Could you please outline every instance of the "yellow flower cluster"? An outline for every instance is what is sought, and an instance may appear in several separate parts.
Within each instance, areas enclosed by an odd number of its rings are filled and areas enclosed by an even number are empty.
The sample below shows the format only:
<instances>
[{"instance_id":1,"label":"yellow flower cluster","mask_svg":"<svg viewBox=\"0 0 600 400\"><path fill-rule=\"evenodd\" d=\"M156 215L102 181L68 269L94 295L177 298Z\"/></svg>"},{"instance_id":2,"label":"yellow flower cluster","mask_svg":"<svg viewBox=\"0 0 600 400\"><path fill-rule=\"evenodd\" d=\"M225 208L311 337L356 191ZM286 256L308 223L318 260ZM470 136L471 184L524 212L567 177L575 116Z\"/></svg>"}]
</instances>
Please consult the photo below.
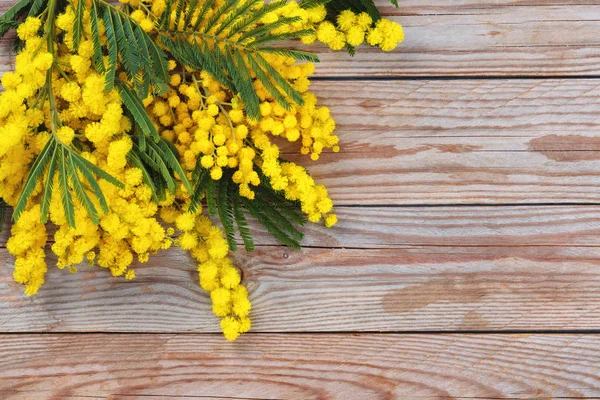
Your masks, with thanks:
<instances>
[{"instance_id":1,"label":"yellow flower cluster","mask_svg":"<svg viewBox=\"0 0 600 400\"><path fill-rule=\"evenodd\" d=\"M18 28L18 36L25 41L25 47L16 57L15 72L5 73L1 79L5 90L0 96L0 196L11 206L15 205L32 161L52 137L68 147L76 138L82 149L81 155L125 184L123 190L103 180L98 182L105 196L110 212L100 215L100 225L95 225L80 202L75 202L76 228L70 227L65 216L60 191L53 191L49 209L50 219L57 227L51 249L58 257L57 266L76 272L76 265L83 262L109 269L112 275L133 279L136 275L131 267L135 259L142 263L148 261L150 255L176 244L188 251L198 260L201 286L211 292L215 314L222 318L222 330L230 341L250 329L250 304L238 272L227 258L228 246L220 229L198 212L194 214L188 213L189 195L182 189L159 204L153 203L151 189L142 182L142 171L129 165L127 155L133 144L130 136L131 122L124 114L120 96L116 90L105 92L105 76L97 74L92 67L89 14L85 14L84 37L77 52L73 50L72 32L74 14L68 9L56 19L58 28L64 31L65 41L57 48L57 60L62 72L52 71L49 80L61 126L52 127L50 102L39 102L40 91L46 85L47 71L52 65L54 56L44 51L45 45L36 34L40 25L39 20L30 18ZM44 249L47 239L46 229L42 222L39 202L30 201L25 211L11 229L11 237L7 245L9 252L16 257L14 279L23 284L27 295L34 295L44 282L44 276L47 270ZM165 229L162 223L173 223L179 232L178 239L174 228ZM39 183L34 192L34 198L41 195L42 187ZM164 131L163 136L168 137L170 132Z\"/></svg>"},{"instance_id":2,"label":"yellow flower cluster","mask_svg":"<svg viewBox=\"0 0 600 400\"><path fill-rule=\"evenodd\" d=\"M47 52L39 37L33 36L41 24L39 19L29 17L18 29L18 36L25 41L25 48L16 56L15 63L16 72L5 72L0 81L6 90L0 94L0 196L9 204L16 203L31 162L45 145L49 137L44 125L44 110L27 106L33 104L39 91L45 84L47 72L53 62L53 55Z\"/></svg>"},{"instance_id":3,"label":"yellow flower cluster","mask_svg":"<svg viewBox=\"0 0 600 400\"><path fill-rule=\"evenodd\" d=\"M316 34L312 36L308 36L302 39L306 44L311 43L317 40L328 45L333 50L341 50L347 45L356 47L366 42L369 46L378 46L384 51L393 51L404 39L404 33L401 25L390 20L382 18L374 23L370 15L365 12L357 14L350 10L344 10L338 16L335 24L329 21L324 21L326 13L323 5L310 10L308 26L316 28Z\"/></svg>"},{"instance_id":4,"label":"yellow flower cluster","mask_svg":"<svg viewBox=\"0 0 600 400\"><path fill-rule=\"evenodd\" d=\"M331 213L333 205L324 186L316 184L303 168L291 169L286 174L279 162L280 148L272 141L278 136L289 142L298 142L300 152L316 161L325 148L339 152L339 139L334 133L336 125L327 107L318 106L316 96L308 91L310 84L309 76L314 72L314 63L296 64L294 59L277 55L265 54L265 58L303 97L303 106L293 104L288 111L278 103L258 79L253 80L260 102L261 121L253 120L247 116L239 99L205 72L198 73L171 63L170 91L161 97L149 97L145 102L147 112L164 128L161 133L162 137L174 143L182 158L184 167L188 171L193 171L198 159L204 168L209 169L212 180L221 180L225 169L233 170L232 181L239 186L240 195L253 200L256 192L252 189L261 183L255 168L259 168L275 190L283 190L289 200L300 200L303 210L312 222L318 222L323 218L327 227L333 226L338 219ZM314 11L301 9L296 2L290 2L284 7L265 16L261 22L266 23L272 22L283 16L303 16L307 18ZM293 26L280 27L276 32L283 32L302 28L304 21ZM152 10L162 10L162 0L155 0L151 5Z\"/></svg>"},{"instance_id":5,"label":"yellow flower cluster","mask_svg":"<svg viewBox=\"0 0 600 400\"><path fill-rule=\"evenodd\" d=\"M99 179L109 212L99 212L99 224L94 224L83 205L74 197L76 227L70 226L65 215L61 190L54 190L49 203L49 220L57 226L51 249L58 259L57 266L75 272L82 262L108 269L114 277L135 278L133 263L146 263L151 255L175 245L189 252L198 263L199 283L210 295L214 314L221 319L221 329L229 341L250 329L250 302L239 272L228 258L229 247L222 231L205 216L201 208L190 212L191 195L179 180L175 193L156 204L151 188L144 183L143 172L129 163L128 156L133 147L132 126L117 90L105 91L105 75L97 73L92 65L93 49L89 10L84 11L82 40L75 51L73 30L76 17L72 7L56 17L56 29L62 40L52 53L39 35L42 20L29 17L18 28L16 32L25 45L16 57L15 72L4 73L1 80L5 90L0 96L0 197L15 207L32 163L49 141L53 140L66 151L76 151L84 158L124 183L124 189ZM143 103L160 136L175 145L188 180L199 163L215 181L227 178L237 185L241 196L254 200L261 179L267 179L272 188L283 192L288 200L298 201L310 221L332 226L338 221L327 189L313 180L304 167L280 159L282 142L294 143L299 153L316 161L325 150L339 152L339 139L334 133L336 126L328 108L319 105L316 96L309 92L309 76L315 71L312 63L296 63L294 59L274 54L262 55L300 94L304 100L302 105L281 106L256 77L252 82L260 100L260 121L249 117L238 95L225 88L205 71L195 71L169 60L169 90L163 95L150 95ZM349 44L355 47L364 41L387 50L401 41L401 27L383 19L375 23L365 14L341 13L337 26L325 21L326 13L323 6L305 10L292 0L286 6L264 16L260 23L272 23L283 17L299 17L297 22L278 27L273 33L285 33L316 27L316 35L304 39L307 43L317 39L337 49ZM13 226L7 248L15 258L14 280L23 284L27 295L34 295L44 282L47 233L40 217L43 175L21 217ZM165 0L121 0L131 10L131 17L151 36L157 35L155 23L167 7ZM225 0L217 0L207 14L209 19ZM101 43L106 42L105 29L100 20ZM189 25L195 24L199 11L195 9ZM66 180L73 191L73 179L81 177L71 176ZM102 211L94 196L95 209ZM117 71L123 81L127 79L124 73ZM56 175L53 185L60 186ZM85 188L90 197L93 190Z\"/></svg>"},{"instance_id":6,"label":"yellow flower cluster","mask_svg":"<svg viewBox=\"0 0 600 400\"><path fill-rule=\"evenodd\" d=\"M11 236L7 243L7 249L12 255L16 257L15 268L13 275L15 281L25 285L25 294L30 295L35 294L40 286L44 283L44 276L47 270L45 259L45 248L47 237L45 225L41 221L40 205L36 205L24 212L19 221L14 224L11 229Z\"/></svg>"}]
</instances>

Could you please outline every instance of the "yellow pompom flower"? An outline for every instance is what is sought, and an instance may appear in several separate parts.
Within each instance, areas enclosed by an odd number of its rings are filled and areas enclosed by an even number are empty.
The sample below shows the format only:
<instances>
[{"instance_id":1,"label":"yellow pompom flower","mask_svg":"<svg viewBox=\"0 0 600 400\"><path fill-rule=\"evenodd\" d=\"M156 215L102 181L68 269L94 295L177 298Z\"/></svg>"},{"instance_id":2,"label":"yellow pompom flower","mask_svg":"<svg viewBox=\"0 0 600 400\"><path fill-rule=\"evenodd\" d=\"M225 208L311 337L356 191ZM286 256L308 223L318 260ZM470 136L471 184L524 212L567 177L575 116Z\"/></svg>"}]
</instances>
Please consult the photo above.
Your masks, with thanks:
<instances>
[{"instance_id":1,"label":"yellow pompom flower","mask_svg":"<svg viewBox=\"0 0 600 400\"><path fill-rule=\"evenodd\" d=\"M239 321L232 317L227 317L221 320L221 328L226 339L230 341L236 340L239 336L242 328Z\"/></svg>"},{"instance_id":2,"label":"yellow pompom flower","mask_svg":"<svg viewBox=\"0 0 600 400\"><path fill-rule=\"evenodd\" d=\"M27 40L32 38L36 36L41 26L41 20L36 17L27 17L25 21L19 25L17 29L17 33L18 37L22 40Z\"/></svg>"},{"instance_id":3,"label":"yellow pompom flower","mask_svg":"<svg viewBox=\"0 0 600 400\"><path fill-rule=\"evenodd\" d=\"M363 29L361 27L357 26L352 26L347 30L346 37L347 43L352 46L358 46L364 42L365 37L365 33Z\"/></svg>"},{"instance_id":4,"label":"yellow pompom flower","mask_svg":"<svg viewBox=\"0 0 600 400\"><path fill-rule=\"evenodd\" d=\"M345 47L346 41L346 35L342 32L338 32L332 40L328 42L329 47L333 50L335 51L340 50Z\"/></svg>"},{"instance_id":5,"label":"yellow pompom flower","mask_svg":"<svg viewBox=\"0 0 600 400\"><path fill-rule=\"evenodd\" d=\"M338 33L334 25L330 22L326 21L321 23L318 27L316 32L318 40L326 44L328 44L336 39Z\"/></svg>"},{"instance_id":6,"label":"yellow pompom flower","mask_svg":"<svg viewBox=\"0 0 600 400\"><path fill-rule=\"evenodd\" d=\"M359 14L358 14L356 22L358 27L362 29L362 30L366 30L368 28L372 25L373 21L371 17L368 13L364 12L363 12Z\"/></svg>"},{"instance_id":7,"label":"yellow pompom flower","mask_svg":"<svg viewBox=\"0 0 600 400\"><path fill-rule=\"evenodd\" d=\"M340 29L344 31L347 31L354 26L357 22L357 17L355 13L354 15L354 12L350 10L344 10L338 15L337 22L337 23Z\"/></svg>"},{"instance_id":8,"label":"yellow pompom flower","mask_svg":"<svg viewBox=\"0 0 600 400\"><path fill-rule=\"evenodd\" d=\"M75 134L74 130L67 126L62 126L56 132L57 136L62 143L66 145L70 145L74 138Z\"/></svg>"},{"instance_id":9,"label":"yellow pompom flower","mask_svg":"<svg viewBox=\"0 0 600 400\"><path fill-rule=\"evenodd\" d=\"M139 22L141 28L146 32L152 32L155 28L154 22L151 20L147 18L145 18L140 21Z\"/></svg>"}]
</instances>

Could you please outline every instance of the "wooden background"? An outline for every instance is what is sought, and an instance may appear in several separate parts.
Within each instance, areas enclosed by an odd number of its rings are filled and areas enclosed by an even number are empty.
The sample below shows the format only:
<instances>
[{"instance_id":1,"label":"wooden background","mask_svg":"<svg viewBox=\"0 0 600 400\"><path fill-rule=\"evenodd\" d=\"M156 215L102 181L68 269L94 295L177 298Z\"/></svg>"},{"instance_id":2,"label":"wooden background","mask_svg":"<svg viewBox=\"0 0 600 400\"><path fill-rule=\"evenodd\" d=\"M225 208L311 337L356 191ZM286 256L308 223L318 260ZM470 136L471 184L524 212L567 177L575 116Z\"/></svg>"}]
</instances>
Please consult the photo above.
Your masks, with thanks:
<instances>
[{"instance_id":1,"label":"wooden background","mask_svg":"<svg viewBox=\"0 0 600 400\"><path fill-rule=\"evenodd\" d=\"M253 331L232 344L218 335L207 296L196 284L195 265L182 252L172 251L137 269L138 278L131 282L110 278L106 271L85 267L77 276L52 268L39 295L29 299L11 279L13 261L5 249L6 232L0 248L0 399L399 399L600 398L600 0L402 0L399 10L380 0L383 13L404 25L407 38L401 49L388 55L362 47L354 59L320 48L322 59L313 88L338 121L343 153L326 155L309 170L330 188L341 222L334 230L309 226L303 251L290 251L261 234L256 253L235 255L251 293ZM7 41L2 43L2 70L11 69ZM1 0L4 10L13 0Z\"/></svg>"}]
</instances>

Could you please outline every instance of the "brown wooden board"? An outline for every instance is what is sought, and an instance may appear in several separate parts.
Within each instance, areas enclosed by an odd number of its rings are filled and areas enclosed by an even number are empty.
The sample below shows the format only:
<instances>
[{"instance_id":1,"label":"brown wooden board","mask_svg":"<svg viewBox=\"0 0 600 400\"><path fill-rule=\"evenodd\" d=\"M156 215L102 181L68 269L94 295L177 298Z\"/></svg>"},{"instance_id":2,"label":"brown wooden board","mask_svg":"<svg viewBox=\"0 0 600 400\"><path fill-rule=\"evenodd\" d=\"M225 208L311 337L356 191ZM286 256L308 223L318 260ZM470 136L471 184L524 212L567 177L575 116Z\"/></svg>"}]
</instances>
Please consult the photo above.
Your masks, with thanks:
<instances>
[{"instance_id":1,"label":"brown wooden board","mask_svg":"<svg viewBox=\"0 0 600 400\"><path fill-rule=\"evenodd\" d=\"M296 145L284 145L285 158L304 163L319 182L327 184L341 222L333 229L307 225L303 250L293 251L278 245L259 227L256 233L257 251L234 255L253 302L253 331L231 344L218 335L218 319L211 314L209 297L198 287L195 263L180 250L167 251L136 267L136 280L115 279L98 267L81 266L75 276L52 265L40 294L28 299L12 278L13 259L6 250L7 228L0 237L0 399L146 399L401 399L600 398L600 111L600 2L596 0L401 0L399 9L378 0L383 15L405 25L406 42L391 54L361 46L356 57L314 46L321 59L312 88L337 121L342 153L325 152L317 163L293 154ZM10 35L0 40L0 73L11 69ZM14 1L0 0L0 13Z\"/></svg>"},{"instance_id":2,"label":"brown wooden board","mask_svg":"<svg viewBox=\"0 0 600 400\"><path fill-rule=\"evenodd\" d=\"M596 330L600 319L600 247L570 246L468 247L404 246L391 249L364 250L358 249L308 249L297 251L268 246L249 255L241 254L234 258L241 267L253 304L253 332L375 331L398 332L423 331L491 331ZM218 332L218 320L211 313L210 300L198 285L194 262L181 251L164 252L136 270L137 279L129 282L111 277L108 271L95 267L81 267L77 275L51 267L45 285L37 296L29 298L22 294L22 287L12 281L12 261L3 248L0 252L0 262L5 268L0 269L0 327L5 332Z\"/></svg>"},{"instance_id":3,"label":"brown wooden board","mask_svg":"<svg viewBox=\"0 0 600 400\"><path fill-rule=\"evenodd\" d=\"M496 399L502 398L541 399L555 398L574 399L600 396L600 337L574 334L554 335L333 335L298 335L262 334L248 335L232 345L216 335L4 335L0 336L0 393L6 399L65 399L101 396L108 399L204 399L330 399L353 400L392 399Z\"/></svg>"}]
</instances>

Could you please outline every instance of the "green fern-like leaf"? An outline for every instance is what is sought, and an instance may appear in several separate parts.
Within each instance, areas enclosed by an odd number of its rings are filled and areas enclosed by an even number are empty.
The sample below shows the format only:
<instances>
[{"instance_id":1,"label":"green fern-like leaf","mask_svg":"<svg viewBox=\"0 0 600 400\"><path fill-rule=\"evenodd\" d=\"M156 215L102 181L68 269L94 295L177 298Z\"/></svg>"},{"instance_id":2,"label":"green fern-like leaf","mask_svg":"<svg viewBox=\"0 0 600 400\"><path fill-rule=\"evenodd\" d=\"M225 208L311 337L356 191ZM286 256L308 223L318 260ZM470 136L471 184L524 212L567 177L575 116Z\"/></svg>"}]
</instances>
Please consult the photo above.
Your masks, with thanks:
<instances>
[{"instance_id":1,"label":"green fern-like leaf","mask_svg":"<svg viewBox=\"0 0 600 400\"><path fill-rule=\"evenodd\" d=\"M142 160L149 164L155 172L160 174L170 193L174 194L176 190L176 182L171 173L160 152L158 152L154 146L149 144L153 142L149 142L147 147L146 152L142 153Z\"/></svg>"},{"instance_id":2,"label":"green fern-like leaf","mask_svg":"<svg viewBox=\"0 0 600 400\"><path fill-rule=\"evenodd\" d=\"M118 66L117 64L118 60L118 46L115 25L114 27L113 14L110 9L111 8L106 7L102 16L105 28L107 49L108 51L108 67L106 71L106 85L105 90L109 91L113 89L115 84L116 71Z\"/></svg>"},{"instance_id":3,"label":"green fern-like leaf","mask_svg":"<svg viewBox=\"0 0 600 400\"><path fill-rule=\"evenodd\" d=\"M187 192L190 193L192 192L192 186L185 173L178 159L177 150L172 143L161 138L157 144L152 143L152 146L156 146L158 150L160 150L163 158L170 169L172 171L177 174Z\"/></svg>"},{"instance_id":4,"label":"green fern-like leaf","mask_svg":"<svg viewBox=\"0 0 600 400\"><path fill-rule=\"evenodd\" d=\"M207 207L209 215L216 215L218 212L218 208L216 200L216 185L215 181L211 178L207 180L205 199L206 197Z\"/></svg>"},{"instance_id":5,"label":"green fern-like leaf","mask_svg":"<svg viewBox=\"0 0 600 400\"><path fill-rule=\"evenodd\" d=\"M43 223L47 223L51 199L54 187L54 178L57 172L57 155L58 149L55 145L54 148L51 161L50 161L47 172L41 202L41 219Z\"/></svg>"},{"instance_id":6,"label":"green fern-like leaf","mask_svg":"<svg viewBox=\"0 0 600 400\"><path fill-rule=\"evenodd\" d=\"M285 230L280 227L274 219L274 215L261 207L266 203L262 202L258 202L256 200L251 200L244 198L242 200L245 207L253 217L257 219L266 229L268 233L280 242L285 245L292 248L299 249L300 247L300 241L289 235Z\"/></svg>"},{"instance_id":7,"label":"green fern-like leaf","mask_svg":"<svg viewBox=\"0 0 600 400\"><path fill-rule=\"evenodd\" d=\"M286 199L284 194L273 189L264 175L258 171L262 183L255 189L256 195L254 200L250 200L240 195L237 185L231 183L233 171L225 170L222 178L217 181L211 179L209 170L204 168L199 163L193 174L194 180L194 190L189 210L193 212L197 211L203 198L206 200L209 215L213 216L218 215L225 232L229 246L232 251L238 248L235 239L236 225L246 251L252 251L254 247L250 228L245 215L246 211L266 228L268 232L283 244L293 248L299 248L303 235L298 227L303 226L306 222L306 218L302 212L299 203Z\"/></svg>"},{"instance_id":8,"label":"green fern-like leaf","mask_svg":"<svg viewBox=\"0 0 600 400\"><path fill-rule=\"evenodd\" d=\"M76 7L75 12L75 19L73 29L73 44L75 50L79 49L80 40L83 34L83 18L85 7L85 1L79 1Z\"/></svg>"},{"instance_id":9,"label":"green fern-like leaf","mask_svg":"<svg viewBox=\"0 0 600 400\"><path fill-rule=\"evenodd\" d=\"M85 160L81 157L74 157L73 161L76 168L80 171L87 182L92 191L96 197L104 213L108 213L109 211L108 205L99 185L96 177L90 169L82 160ZM123 187L122 183L121 185L117 185L117 187Z\"/></svg>"},{"instance_id":10,"label":"green fern-like leaf","mask_svg":"<svg viewBox=\"0 0 600 400\"><path fill-rule=\"evenodd\" d=\"M158 142L160 138L156 127L148 115L142 102L138 96L137 97L127 83L117 80L117 88L121 94L121 98L125 107L131 115L134 123L144 135L151 137L153 141Z\"/></svg>"},{"instance_id":11,"label":"green fern-like leaf","mask_svg":"<svg viewBox=\"0 0 600 400\"><path fill-rule=\"evenodd\" d=\"M71 185L78 200L87 211L92 221L98 224L98 212L77 174L78 170L87 181L91 192L97 199L103 211L108 213L108 206L97 180L104 179L120 188L125 187L122 183L100 168L82 157L74 150L59 142L56 138L51 138L33 163L17 202L13 215L13 220L17 221L22 214L39 180L44 182L44 188L41 195L41 222L47 222L52 194L55 189L54 182L55 177L58 177L58 188L61 194L61 199L66 219L70 226L75 227L74 203L71 192ZM46 178L41 179L47 166Z\"/></svg>"},{"instance_id":12,"label":"green fern-like leaf","mask_svg":"<svg viewBox=\"0 0 600 400\"><path fill-rule=\"evenodd\" d=\"M63 207L66 220L71 227L76 227L74 204L69 185L69 171L66 158L67 156L65 148L60 145L58 164L59 187L61 194L61 200Z\"/></svg>"},{"instance_id":13,"label":"green fern-like leaf","mask_svg":"<svg viewBox=\"0 0 600 400\"><path fill-rule=\"evenodd\" d=\"M31 0L21 0L16 3L3 14L0 18L0 37L4 36L8 30L13 29L17 27L19 22L19 18L26 9L31 3Z\"/></svg>"},{"instance_id":14,"label":"green fern-like leaf","mask_svg":"<svg viewBox=\"0 0 600 400\"><path fill-rule=\"evenodd\" d=\"M70 165L69 170L70 178L76 197L85 210L87 211L88 215L94 224L99 224L99 217L98 212L95 206L86 192L82 183L79 179L76 168L74 166L76 165L72 153L68 154Z\"/></svg>"},{"instance_id":15,"label":"green fern-like leaf","mask_svg":"<svg viewBox=\"0 0 600 400\"><path fill-rule=\"evenodd\" d=\"M331 1L332 0L303 0L300 2L300 6L305 9L309 9L314 8L320 5L325 5Z\"/></svg>"},{"instance_id":16,"label":"green fern-like leaf","mask_svg":"<svg viewBox=\"0 0 600 400\"><path fill-rule=\"evenodd\" d=\"M94 45L94 66L98 72L102 73L106 72L106 90L112 90L117 83L116 71L121 66L125 72L128 80L132 82L133 88L132 93L139 99L143 99L148 96L151 84L155 94L162 95L168 91L168 67L166 54L129 15L102 0L93 0L90 12L91 28L91 39ZM99 23L101 19L105 27L106 37L107 67L102 60L103 51L99 31Z\"/></svg>"},{"instance_id":17,"label":"green fern-like leaf","mask_svg":"<svg viewBox=\"0 0 600 400\"><path fill-rule=\"evenodd\" d=\"M98 7L94 0L91 5L90 15L91 31L91 38L93 45L93 58L95 69L101 74L105 72L105 67L103 59L102 48L100 37Z\"/></svg>"},{"instance_id":18,"label":"green fern-like leaf","mask_svg":"<svg viewBox=\"0 0 600 400\"><path fill-rule=\"evenodd\" d=\"M35 160L29 172L18 199L13 214L14 221L18 220L22 213L25 209L28 201L38 182L41 178L47 165L51 161L55 148L56 144L54 140L49 140Z\"/></svg>"},{"instance_id":19,"label":"green fern-like leaf","mask_svg":"<svg viewBox=\"0 0 600 400\"><path fill-rule=\"evenodd\" d=\"M178 159L176 151L172 144L161 138L157 144L153 141L144 142L144 134L138 134L134 139L134 146L132 150L128 155L128 159L133 165L141 170L144 182L150 187L153 193L153 200L156 202L163 200L167 190L171 193L175 193L177 186L177 181L174 175L177 175L182 182L188 193L193 193L192 185L185 173Z\"/></svg>"},{"instance_id":20,"label":"green fern-like leaf","mask_svg":"<svg viewBox=\"0 0 600 400\"><path fill-rule=\"evenodd\" d=\"M173 0L168 2L167 8L158 24L160 41L179 62L194 69L207 71L218 81L234 93L239 93L250 117L256 119L260 118L259 101L251 78L253 74L261 82L280 104L289 109L290 100L298 104L304 103L302 97L284 77L266 61L262 54L279 54L302 60L315 62L319 59L311 53L271 46L273 43L305 36L314 33L310 30L275 35L271 32L284 24L295 22L296 18L283 18L273 24L257 24L265 15L286 5L288 1L280 0L258 7L261 2L256 0L227 0L209 14L214 2L205 2L199 12L196 22L191 26L193 9L186 9L186 0ZM171 15L175 11L174 22L166 15Z\"/></svg>"},{"instance_id":21,"label":"green fern-like leaf","mask_svg":"<svg viewBox=\"0 0 600 400\"><path fill-rule=\"evenodd\" d=\"M230 194L233 200L232 202L233 208L233 213L238 230L242 239L244 243L245 250L248 252L254 251L255 247L254 242L252 238L250 229L246 219L239 195L233 187L231 184L230 189Z\"/></svg>"},{"instance_id":22,"label":"green fern-like leaf","mask_svg":"<svg viewBox=\"0 0 600 400\"><path fill-rule=\"evenodd\" d=\"M219 217L223 227L230 251L234 251L237 250L237 245L235 241L235 231L233 211L233 204L229 195L229 188L230 179L220 179L217 184L217 200Z\"/></svg>"}]
</instances>

